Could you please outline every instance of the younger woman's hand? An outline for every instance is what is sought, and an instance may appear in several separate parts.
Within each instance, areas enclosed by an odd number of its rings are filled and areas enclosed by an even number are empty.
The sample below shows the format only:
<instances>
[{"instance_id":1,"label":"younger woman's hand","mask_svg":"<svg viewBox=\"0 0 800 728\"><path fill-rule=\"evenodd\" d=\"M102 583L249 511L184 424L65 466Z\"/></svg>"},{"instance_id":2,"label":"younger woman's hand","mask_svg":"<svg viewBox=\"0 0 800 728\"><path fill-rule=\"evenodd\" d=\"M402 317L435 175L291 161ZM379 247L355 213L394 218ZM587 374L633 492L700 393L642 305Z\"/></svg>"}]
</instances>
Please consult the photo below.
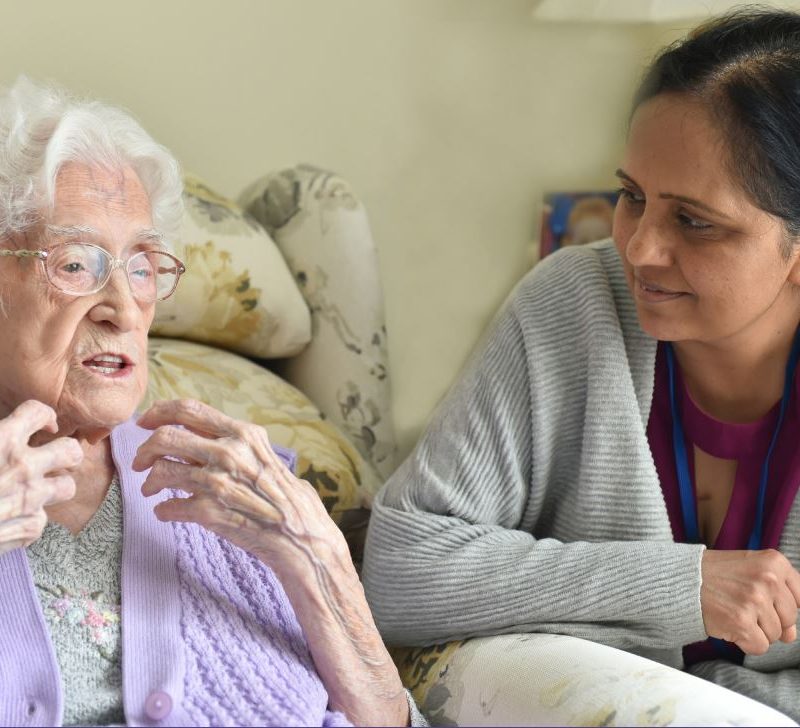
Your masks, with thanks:
<instances>
[{"instance_id":1,"label":"younger woman's hand","mask_svg":"<svg viewBox=\"0 0 800 728\"><path fill-rule=\"evenodd\" d=\"M736 644L747 654L764 654L775 641L792 642L797 638L796 624L798 608L800 604L800 576L786 557L776 550L742 551L713 550L705 550L702 560L701 608L707 634Z\"/></svg>"}]
</instances>

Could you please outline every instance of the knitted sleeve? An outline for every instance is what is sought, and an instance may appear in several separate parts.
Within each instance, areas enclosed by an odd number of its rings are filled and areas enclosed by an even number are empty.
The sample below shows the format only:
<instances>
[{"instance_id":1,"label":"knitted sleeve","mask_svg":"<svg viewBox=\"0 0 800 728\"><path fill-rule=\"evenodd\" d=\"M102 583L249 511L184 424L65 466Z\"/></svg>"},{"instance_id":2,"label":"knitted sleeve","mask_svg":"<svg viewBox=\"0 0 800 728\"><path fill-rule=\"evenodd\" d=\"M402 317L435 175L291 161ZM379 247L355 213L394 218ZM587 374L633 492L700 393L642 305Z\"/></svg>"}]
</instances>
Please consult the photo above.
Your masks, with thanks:
<instances>
[{"instance_id":1,"label":"knitted sleeve","mask_svg":"<svg viewBox=\"0 0 800 728\"><path fill-rule=\"evenodd\" d=\"M796 667L770 672L760 672L747 667L720 660L696 663L689 668L690 672L776 709L796 721L800 721L800 673Z\"/></svg>"},{"instance_id":2,"label":"knitted sleeve","mask_svg":"<svg viewBox=\"0 0 800 728\"><path fill-rule=\"evenodd\" d=\"M561 416L557 393L538 405L540 429L533 433L533 392L538 385L514 305L507 305L497 318L483 346L440 407L415 450L375 498L367 539L363 579L369 602L385 640L391 644L418 645L514 631L560 632L625 648L673 649L705 637L699 603L701 547L644 539L629 524L638 518L625 493L624 472L607 467L609 445L600 438L595 452L584 446L585 430L544 426ZM576 535L569 539L551 538L556 511L563 518ZM583 425L586 406L585 384L577 383L584 391L570 416ZM579 471L585 461L594 481L568 480L562 473ZM533 440L541 454L535 479L532 474ZM541 347L558 347L558 335L542 341ZM631 417L641 430L641 415L633 404ZM564 468L565 459L582 465ZM660 497L656 479L654 498ZM661 534L669 528L665 517ZM602 521L602 530L591 526Z\"/></svg>"}]
</instances>

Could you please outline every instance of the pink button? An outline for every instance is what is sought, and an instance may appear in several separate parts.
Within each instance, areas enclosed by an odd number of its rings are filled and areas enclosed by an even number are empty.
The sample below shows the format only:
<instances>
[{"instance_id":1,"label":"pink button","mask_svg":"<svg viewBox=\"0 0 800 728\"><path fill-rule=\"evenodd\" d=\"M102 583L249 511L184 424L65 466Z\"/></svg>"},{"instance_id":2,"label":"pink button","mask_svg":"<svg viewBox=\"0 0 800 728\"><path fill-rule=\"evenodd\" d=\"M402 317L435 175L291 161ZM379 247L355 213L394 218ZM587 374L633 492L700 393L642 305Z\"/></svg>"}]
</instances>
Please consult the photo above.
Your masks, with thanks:
<instances>
[{"instance_id":1,"label":"pink button","mask_svg":"<svg viewBox=\"0 0 800 728\"><path fill-rule=\"evenodd\" d=\"M167 693L162 691L155 691L150 694L146 700L144 708L145 713L148 718L154 721L160 721L166 718L171 712L173 704L171 696Z\"/></svg>"}]
</instances>

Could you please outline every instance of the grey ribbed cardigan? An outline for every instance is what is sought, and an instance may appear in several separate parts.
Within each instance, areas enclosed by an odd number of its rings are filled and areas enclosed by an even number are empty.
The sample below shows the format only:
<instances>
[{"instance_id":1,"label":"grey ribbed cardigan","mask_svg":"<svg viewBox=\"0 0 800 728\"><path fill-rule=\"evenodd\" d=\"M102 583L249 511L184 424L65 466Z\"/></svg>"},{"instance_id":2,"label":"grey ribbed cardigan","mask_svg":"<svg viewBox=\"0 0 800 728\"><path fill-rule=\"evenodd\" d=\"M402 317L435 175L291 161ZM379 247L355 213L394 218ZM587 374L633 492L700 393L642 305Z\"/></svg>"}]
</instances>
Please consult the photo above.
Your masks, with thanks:
<instances>
[{"instance_id":1,"label":"grey ribbed cardigan","mask_svg":"<svg viewBox=\"0 0 800 728\"><path fill-rule=\"evenodd\" d=\"M611 241L558 251L538 265L517 286L455 386L443 401L417 447L376 497L367 538L363 577L367 595L384 638L391 644L420 645L472 636L514 632L546 632L574 635L639 653L681 668L681 645L705 638L700 603L702 545L675 544L646 434L653 392L656 342L641 330L620 261ZM743 667L717 661L696 665L692 671L772 705L796 718L800 717L800 675L795 668L800 664L800 646L777 644L763 657L747 657ZM800 554L800 515L795 502L787 522L780 549L797 565Z\"/></svg>"}]
</instances>

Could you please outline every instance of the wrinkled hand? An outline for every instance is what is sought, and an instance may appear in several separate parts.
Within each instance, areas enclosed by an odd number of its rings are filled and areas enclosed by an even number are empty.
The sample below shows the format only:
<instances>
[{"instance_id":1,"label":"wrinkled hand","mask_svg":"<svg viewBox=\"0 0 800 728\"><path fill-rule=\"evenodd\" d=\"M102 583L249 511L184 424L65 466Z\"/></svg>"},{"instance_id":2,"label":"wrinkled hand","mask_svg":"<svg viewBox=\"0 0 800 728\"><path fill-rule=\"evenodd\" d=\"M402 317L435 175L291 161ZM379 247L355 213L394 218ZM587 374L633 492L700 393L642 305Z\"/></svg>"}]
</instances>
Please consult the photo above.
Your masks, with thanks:
<instances>
[{"instance_id":1,"label":"wrinkled hand","mask_svg":"<svg viewBox=\"0 0 800 728\"><path fill-rule=\"evenodd\" d=\"M702 560L701 610L707 634L736 644L747 654L759 655L765 653L774 641L793 642L797 636L796 624L798 607L800 603L800 576L786 557L772 549L756 551L739 551L705 550Z\"/></svg>"},{"instance_id":2,"label":"wrinkled hand","mask_svg":"<svg viewBox=\"0 0 800 728\"><path fill-rule=\"evenodd\" d=\"M138 421L139 426L156 431L139 449L133 463L134 470L151 469L142 487L143 494L150 497L166 488L184 490L190 497L171 498L157 505L154 511L160 520L194 522L209 529L268 563L280 577L308 571L319 558L326 560L333 555L349 557L343 537L328 515L318 495L309 483L296 478L273 451L263 427L236 420L198 401L192 400L157 401Z\"/></svg>"},{"instance_id":3,"label":"wrinkled hand","mask_svg":"<svg viewBox=\"0 0 800 728\"><path fill-rule=\"evenodd\" d=\"M138 425L155 431L139 449L132 465L137 470L151 469L142 487L143 495L153 495L166 488L184 490L190 497L171 498L158 504L154 510L160 520L196 522L248 551L269 565L280 579L306 637L314 663L328 693L330 708L344 712L355 725L407 725L409 713L401 680L375 626L343 536L328 515L319 497L309 483L296 478L271 449L264 428L235 420L195 400L158 401L138 420Z\"/></svg>"},{"instance_id":4,"label":"wrinkled hand","mask_svg":"<svg viewBox=\"0 0 800 728\"><path fill-rule=\"evenodd\" d=\"M29 441L34 434L42 430L55 434L58 430L55 412L52 408L36 400L29 400L19 405L10 415L0 421L0 554L29 545L40 537L47 520L44 507L71 499L76 491L73 477L66 471L78 465L83 460L83 450L77 441L71 438L58 438L38 447L30 446Z\"/></svg>"}]
</instances>

